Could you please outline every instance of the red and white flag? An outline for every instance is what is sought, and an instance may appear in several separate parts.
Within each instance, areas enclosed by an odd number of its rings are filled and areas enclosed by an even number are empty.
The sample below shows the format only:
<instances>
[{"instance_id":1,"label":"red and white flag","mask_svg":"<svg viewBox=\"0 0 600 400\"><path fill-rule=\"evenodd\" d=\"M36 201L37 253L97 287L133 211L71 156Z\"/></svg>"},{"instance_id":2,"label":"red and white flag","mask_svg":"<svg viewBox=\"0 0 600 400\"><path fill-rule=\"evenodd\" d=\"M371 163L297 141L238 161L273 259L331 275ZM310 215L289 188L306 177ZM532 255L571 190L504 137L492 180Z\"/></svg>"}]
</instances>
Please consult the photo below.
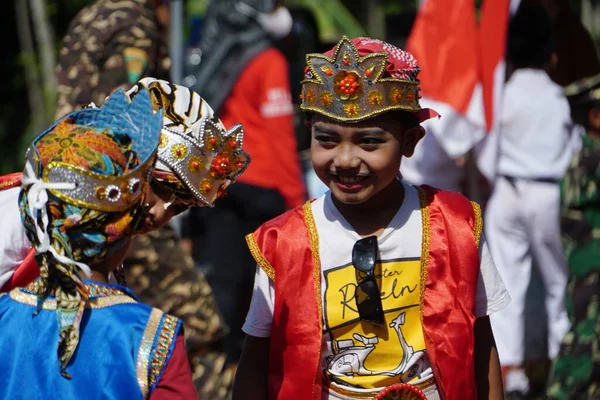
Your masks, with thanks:
<instances>
[{"instance_id":1,"label":"red and white flag","mask_svg":"<svg viewBox=\"0 0 600 400\"><path fill-rule=\"evenodd\" d=\"M509 17L510 0L485 0L482 8L480 24L476 22L474 0L428 0L422 3L407 43L407 49L416 57L422 69L420 75L422 91L422 105L436 110L442 115L442 119L429 122L426 126L428 133L433 134L446 153L452 158L458 158L466 153L485 137L486 133L492 131L501 100L501 93L504 80L504 61L506 37Z\"/></svg>"}]
</instances>

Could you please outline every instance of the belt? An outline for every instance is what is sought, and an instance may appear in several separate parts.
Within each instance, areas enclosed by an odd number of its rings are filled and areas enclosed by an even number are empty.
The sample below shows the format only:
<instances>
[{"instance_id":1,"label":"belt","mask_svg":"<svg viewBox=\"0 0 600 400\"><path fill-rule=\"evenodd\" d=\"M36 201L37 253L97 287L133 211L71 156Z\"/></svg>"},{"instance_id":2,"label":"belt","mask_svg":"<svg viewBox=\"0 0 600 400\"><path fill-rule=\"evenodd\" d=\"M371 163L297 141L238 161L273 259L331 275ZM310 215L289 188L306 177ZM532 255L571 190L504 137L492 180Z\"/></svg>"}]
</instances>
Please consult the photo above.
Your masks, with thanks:
<instances>
[{"instance_id":1,"label":"belt","mask_svg":"<svg viewBox=\"0 0 600 400\"><path fill-rule=\"evenodd\" d=\"M516 180L520 180L534 182L547 183L558 184L560 181L560 179L552 178L526 178L516 177L505 175L501 175L499 176L507 180L510 184L514 186Z\"/></svg>"},{"instance_id":2,"label":"belt","mask_svg":"<svg viewBox=\"0 0 600 400\"><path fill-rule=\"evenodd\" d=\"M374 388L370 391L358 392L344 389L341 385L333 383L329 379L325 378L324 382L328 389L339 394L355 399L372 399L383 388ZM412 385L420 390L425 391L429 388L435 385L435 381L436 380L432 379L425 382Z\"/></svg>"}]
</instances>

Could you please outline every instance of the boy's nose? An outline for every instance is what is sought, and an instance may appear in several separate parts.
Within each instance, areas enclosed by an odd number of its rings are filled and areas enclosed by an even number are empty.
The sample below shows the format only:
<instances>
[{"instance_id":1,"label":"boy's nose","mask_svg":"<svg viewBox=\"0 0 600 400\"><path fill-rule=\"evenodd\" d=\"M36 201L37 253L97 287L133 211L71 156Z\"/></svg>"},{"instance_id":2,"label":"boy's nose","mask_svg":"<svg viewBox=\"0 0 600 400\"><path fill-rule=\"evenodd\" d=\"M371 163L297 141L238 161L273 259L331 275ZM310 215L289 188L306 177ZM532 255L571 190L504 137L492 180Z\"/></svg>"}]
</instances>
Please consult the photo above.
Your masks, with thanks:
<instances>
[{"instance_id":1,"label":"boy's nose","mask_svg":"<svg viewBox=\"0 0 600 400\"><path fill-rule=\"evenodd\" d=\"M334 160L334 163L336 167L345 169L356 168L360 166L360 159L356 155L352 148L348 147L344 147L346 148L341 148L337 156Z\"/></svg>"},{"instance_id":2,"label":"boy's nose","mask_svg":"<svg viewBox=\"0 0 600 400\"><path fill-rule=\"evenodd\" d=\"M155 229L164 225L168 222L170 218L169 214L167 210L165 210L164 203L161 199L157 199L151 202L148 211L147 209L148 214L149 214L147 218L149 218L154 228Z\"/></svg>"}]
</instances>

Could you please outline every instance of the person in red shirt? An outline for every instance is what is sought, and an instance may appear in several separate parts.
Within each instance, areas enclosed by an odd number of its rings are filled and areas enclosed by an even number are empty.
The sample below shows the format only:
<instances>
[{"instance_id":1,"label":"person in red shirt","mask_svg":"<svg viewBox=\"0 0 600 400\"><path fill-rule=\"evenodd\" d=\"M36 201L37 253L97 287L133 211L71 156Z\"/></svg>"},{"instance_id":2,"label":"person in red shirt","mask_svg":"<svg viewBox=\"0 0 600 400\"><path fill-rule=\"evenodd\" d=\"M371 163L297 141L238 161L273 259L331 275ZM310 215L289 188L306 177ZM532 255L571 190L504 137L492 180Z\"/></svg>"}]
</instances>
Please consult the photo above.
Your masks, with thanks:
<instances>
[{"instance_id":1,"label":"person in red shirt","mask_svg":"<svg viewBox=\"0 0 600 400\"><path fill-rule=\"evenodd\" d=\"M306 193L301 171L293 122L294 112L291 96L288 64L283 54L275 47L273 39L283 38L290 32L292 20L288 10L278 6L274 0L250 0L238 1L224 0L211 3L207 12L204 31L200 45L202 56L198 71L186 78L187 83L213 106L217 116L227 123L241 123L244 127L244 147L252 157L252 163L235 188L228 190L228 195L217 202L215 209L209 211L193 210L184 234L192 239L194 259L203 269L211 286L218 305L231 331L224 341L230 363L239 359L243 334L240 328L248 308L253 285L255 264L245 244L244 237L266 221L303 203Z\"/></svg>"}]
</instances>

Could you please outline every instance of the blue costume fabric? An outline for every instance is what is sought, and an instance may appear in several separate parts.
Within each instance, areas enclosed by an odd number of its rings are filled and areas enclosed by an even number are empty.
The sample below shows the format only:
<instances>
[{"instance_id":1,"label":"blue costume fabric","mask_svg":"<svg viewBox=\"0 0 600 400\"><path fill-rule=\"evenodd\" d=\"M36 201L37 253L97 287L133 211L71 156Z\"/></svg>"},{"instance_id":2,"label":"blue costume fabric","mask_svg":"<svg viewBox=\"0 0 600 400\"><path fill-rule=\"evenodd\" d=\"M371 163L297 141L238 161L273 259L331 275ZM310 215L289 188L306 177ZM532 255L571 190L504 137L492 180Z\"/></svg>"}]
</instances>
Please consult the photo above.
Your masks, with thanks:
<instances>
[{"instance_id":1,"label":"blue costume fabric","mask_svg":"<svg viewBox=\"0 0 600 400\"><path fill-rule=\"evenodd\" d=\"M57 302L55 297L51 295L44 300L41 311L34 316L42 288L38 279L25 288L15 289L8 293L0 295L0 323L3 332L12 332L2 335L0 342L0 388L0 399L141 399L148 398L159 381L173 351L176 338L182 328L180 320L161 311L139 302L133 293L123 286L84 281L90 295L81 322L82 332L76 352L68 366L72 379L62 379L55 345L58 339Z\"/></svg>"}]
</instances>

